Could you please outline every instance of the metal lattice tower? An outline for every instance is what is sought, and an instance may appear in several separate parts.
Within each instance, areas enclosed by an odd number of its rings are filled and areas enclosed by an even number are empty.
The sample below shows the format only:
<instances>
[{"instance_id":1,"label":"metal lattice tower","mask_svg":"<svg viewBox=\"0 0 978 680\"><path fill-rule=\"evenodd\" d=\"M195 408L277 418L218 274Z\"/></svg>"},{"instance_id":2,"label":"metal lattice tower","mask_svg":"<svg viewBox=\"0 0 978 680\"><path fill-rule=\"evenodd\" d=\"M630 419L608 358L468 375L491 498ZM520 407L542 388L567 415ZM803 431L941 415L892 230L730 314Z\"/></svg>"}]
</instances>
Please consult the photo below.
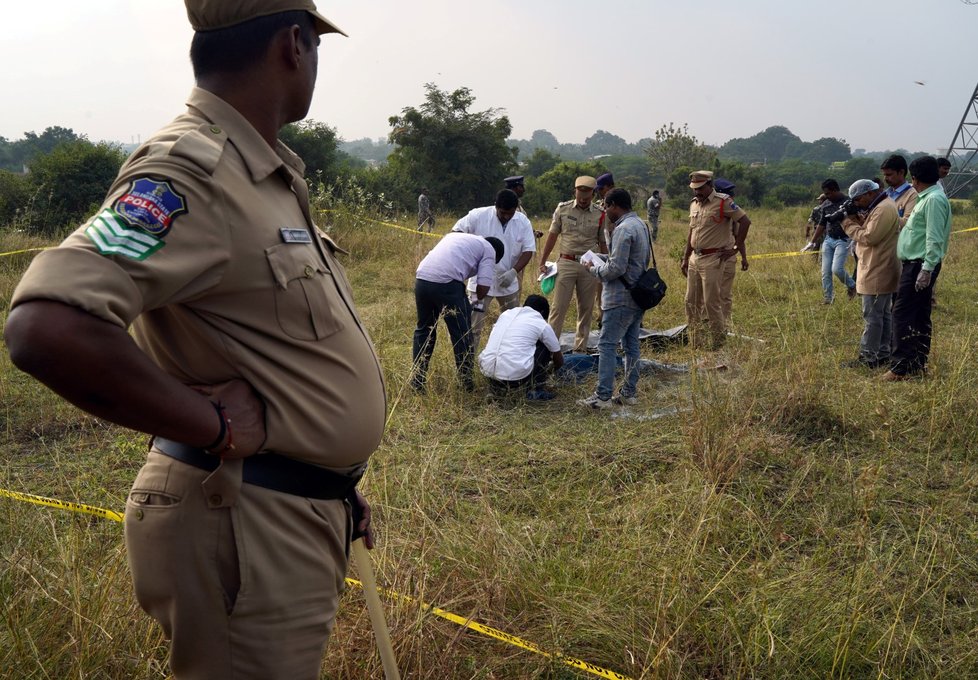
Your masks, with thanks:
<instances>
[{"instance_id":1,"label":"metal lattice tower","mask_svg":"<svg viewBox=\"0 0 978 680\"><path fill-rule=\"evenodd\" d=\"M978 189L978 163L976 159L978 155L978 86L977 84L946 155L952 166L951 172L943 181L945 191L949 197L959 196L967 196L971 190Z\"/></svg>"}]
</instances>

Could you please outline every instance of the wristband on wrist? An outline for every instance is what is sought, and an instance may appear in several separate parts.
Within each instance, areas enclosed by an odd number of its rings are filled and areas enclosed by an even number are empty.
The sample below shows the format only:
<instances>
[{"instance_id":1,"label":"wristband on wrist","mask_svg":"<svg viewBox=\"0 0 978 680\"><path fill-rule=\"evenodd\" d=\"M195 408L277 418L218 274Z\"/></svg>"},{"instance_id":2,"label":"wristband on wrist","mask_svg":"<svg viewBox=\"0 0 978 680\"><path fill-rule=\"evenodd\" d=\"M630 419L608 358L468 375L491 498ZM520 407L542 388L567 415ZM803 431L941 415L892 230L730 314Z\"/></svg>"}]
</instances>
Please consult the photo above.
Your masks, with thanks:
<instances>
[{"instance_id":1,"label":"wristband on wrist","mask_svg":"<svg viewBox=\"0 0 978 680\"><path fill-rule=\"evenodd\" d=\"M220 456L229 451L234 450L231 422L226 413L225 407L219 402L211 402L218 416L220 423L220 429L218 437L213 443L208 446L204 447L204 451L211 454ZM225 445L221 446L222 442Z\"/></svg>"}]
</instances>

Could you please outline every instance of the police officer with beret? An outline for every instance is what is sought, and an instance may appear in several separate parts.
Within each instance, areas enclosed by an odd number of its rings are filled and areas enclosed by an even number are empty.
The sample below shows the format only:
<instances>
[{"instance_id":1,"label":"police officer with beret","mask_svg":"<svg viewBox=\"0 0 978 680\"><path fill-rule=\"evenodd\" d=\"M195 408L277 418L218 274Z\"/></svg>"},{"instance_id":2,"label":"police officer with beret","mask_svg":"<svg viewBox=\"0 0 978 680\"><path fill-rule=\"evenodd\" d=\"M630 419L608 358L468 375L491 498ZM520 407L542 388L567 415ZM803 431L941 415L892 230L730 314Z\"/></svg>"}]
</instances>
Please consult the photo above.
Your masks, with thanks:
<instances>
[{"instance_id":1,"label":"police officer with beret","mask_svg":"<svg viewBox=\"0 0 978 680\"><path fill-rule=\"evenodd\" d=\"M127 501L125 534L135 592L140 605L160 623L171 642L170 665L175 678L317 678L344 581L352 532L363 532L370 547L369 509L354 487L382 436L386 407L383 379L373 346L358 315L336 246L312 223L302 161L276 138L280 127L306 116L316 81L320 34L343 33L307 0L185 0L194 35L190 53L196 80L185 112L131 154L98 212L59 246L36 257L14 294L5 333L13 362L80 407L101 418L153 435L152 445Z\"/></svg>"}]
</instances>

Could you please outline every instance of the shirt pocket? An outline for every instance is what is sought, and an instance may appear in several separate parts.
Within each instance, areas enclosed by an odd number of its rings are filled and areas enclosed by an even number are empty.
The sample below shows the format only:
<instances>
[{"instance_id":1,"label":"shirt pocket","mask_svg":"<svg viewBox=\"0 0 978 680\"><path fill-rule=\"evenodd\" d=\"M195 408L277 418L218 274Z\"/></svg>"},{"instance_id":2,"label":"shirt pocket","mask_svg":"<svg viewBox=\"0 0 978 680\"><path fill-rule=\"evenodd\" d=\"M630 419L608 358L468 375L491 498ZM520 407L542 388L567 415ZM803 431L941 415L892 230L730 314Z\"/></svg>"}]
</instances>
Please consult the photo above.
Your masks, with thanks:
<instances>
[{"instance_id":1,"label":"shirt pocket","mask_svg":"<svg viewBox=\"0 0 978 680\"><path fill-rule=\"evenodd\" d=\"M326 267L320 255L312 244L297 244L285 243L268 248L265 252L275 283L275 307L277 320L283 332L290 337L299 340L321 340L342 329L343 325L334 314L335 306L341 303L332 274Z\"/></svg>"}]
</instances>

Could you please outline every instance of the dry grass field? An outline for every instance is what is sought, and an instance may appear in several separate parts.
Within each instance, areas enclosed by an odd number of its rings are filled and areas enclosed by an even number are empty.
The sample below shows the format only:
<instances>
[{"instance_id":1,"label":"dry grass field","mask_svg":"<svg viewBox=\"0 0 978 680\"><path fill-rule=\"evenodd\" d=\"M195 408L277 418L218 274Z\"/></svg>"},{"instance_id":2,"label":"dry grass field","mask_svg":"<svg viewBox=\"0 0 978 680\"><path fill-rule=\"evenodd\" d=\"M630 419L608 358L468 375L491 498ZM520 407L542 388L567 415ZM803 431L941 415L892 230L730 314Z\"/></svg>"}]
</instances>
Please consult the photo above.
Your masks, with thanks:
<instances>
[{"instance_id":1,"label":"dry grass field","mask_svg":"<svg viewBox=\"0 0 978 680\"><path fill-rule=\"evenodd\" d=\"M810 256L757 259L735 280L734 331L753 339L733 338L721 353L728 372L693 372L677 380L642 376L639 405L615 412L585 413L573 403L593 389L594 381L557 387L558 399L544 403L492 401L481 381L472 395L456 389L446 334L439 336L429 394L421 399L407 387L414 316L412 273L434 239L378 225L361 217L330 213L331 232L350 253L346 265L388 379L390 421L362 488L373 504L380 544L373 554L379 585L630 678L978 678L978 351L977 232L955 234L941 277L930 376L920 381L881 385L875 373L839 368L839 361L855 357L862 323L857 302L838 296L835 305L822 307L818 270ZM0 676L15 678L165 678L167 649L159 631L137 607L131 593L119 523L0 498ZM16 370L0 351L0 487L119 511L146 449L146 438L86 416ZM389 622L403 678L594 678L553 659L466 630L403 599L386 599ZM346 593L323 668L323 678L383 678L361 592L353 587ZM670 289L664 303L646 316L646 326L662 330L683 322L683 281L677 265L686 230L681 212L664 211L657 255ZM752 211L751 253L776 253L800 249L804 210ZM0 256L0 301L5 311L14 286L32 254ZM643 357L692 364L704 357L679 344ZM44 245L18 233L0 230L0 253ZM978 225L978 213L955 215L954 230ZM678 413L655 419L644 417L674 406ZM446 214L438 220L443 231L455 220Z\"/></svg>"}]
</instances>

